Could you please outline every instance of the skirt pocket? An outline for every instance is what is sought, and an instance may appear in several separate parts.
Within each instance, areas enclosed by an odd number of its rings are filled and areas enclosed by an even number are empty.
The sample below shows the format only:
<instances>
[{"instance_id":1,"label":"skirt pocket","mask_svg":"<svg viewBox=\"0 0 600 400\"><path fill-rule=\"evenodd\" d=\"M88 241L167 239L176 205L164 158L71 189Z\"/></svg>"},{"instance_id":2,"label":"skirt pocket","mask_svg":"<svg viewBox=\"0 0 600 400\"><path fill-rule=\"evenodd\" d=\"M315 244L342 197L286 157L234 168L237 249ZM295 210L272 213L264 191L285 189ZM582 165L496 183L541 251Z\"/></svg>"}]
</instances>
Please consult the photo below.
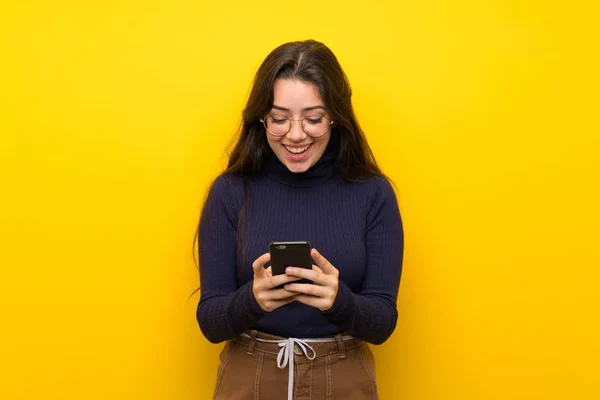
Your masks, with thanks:
<instances>
[{"instance_id":1,"label":"skirt pocket","mask_svg":"<svg viewBox=\"0 0 600 400\"><path fill-rule=\"evenodd\" d=\"M363 343L357 347L346 352L346 357L339 359L336 354L331 355L329 360L328 371L326 371L327 381L327 385L331 387L331 394L326 397L338 400L352 399L355 400L378 400L377 388L375 381L374 359L367 344Z\"/></svg>"},{"instance_id":2,"label":"skirt pocket","mask_svg":"<svg viewBox=\"0 0 600 400\"><path fill-rule=\"evenodd\" d=\"M260 375L260 371L262 355L256 351L252 354L248 354L247 347L233 341L229 341L222 353L213 400L246 400L258 398L258 384L257 379Z\"/></svg>"}]
</instances>

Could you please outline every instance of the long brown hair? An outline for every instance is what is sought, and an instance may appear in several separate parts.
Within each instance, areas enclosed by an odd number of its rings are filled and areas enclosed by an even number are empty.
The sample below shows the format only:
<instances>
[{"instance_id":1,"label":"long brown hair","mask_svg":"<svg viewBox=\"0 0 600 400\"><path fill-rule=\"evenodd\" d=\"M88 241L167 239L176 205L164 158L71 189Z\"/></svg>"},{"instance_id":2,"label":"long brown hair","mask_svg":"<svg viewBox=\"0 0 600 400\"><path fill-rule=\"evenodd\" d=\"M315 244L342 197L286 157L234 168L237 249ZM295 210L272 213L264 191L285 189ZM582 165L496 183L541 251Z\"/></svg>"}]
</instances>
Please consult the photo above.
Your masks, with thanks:
<instances>
[{"instance_id":1,"label":"long brown hair","mask_svg":"<svg viewBox=\"0 0 600 400\"><path fill-rule=\"evenodd\" d=\"M274 96L273 87L277 79L290 79L313 83L318 89L326 108L335 123L332 128L331 137L337 153L336 168L343 179L354 180L373 175L382 175L355 115L351 101L352 92L349 82L334 53L322 43L312 40L286 43L276 48L265 59L256 74L253 87L242 115L243 119L239 136L230 154L228 165L224 173L231 173L242 176L260 175L269 148L264 127L260 121L272 108Z\"/></svg>"},{"instance_id":2,"label":"long brown hair","mask_svg":"<svg viewBox=\"0 0 600 400\"><path fill-rule=\"evenodd\" d=\"M269 147L264 126L260 121L272 108L274 97L273 89L276 79L297 80L314 84L317 88L326 108L334 123L331 132L331 148L335 149L336 154L335 167L341 177L348 181L354 181L371 176L384 176L379 168L355 115L351 101L352 91L347 77L333 52L322 43L312 40L285 43L273 50L262 63L255 76L254 83L242 115L242 121L238 137L230 153L227 167L223 173L241 176L244 184L244 201L238 220L237 238L239 244L243 242L243 223L249 189L245 178L260 175L263 171ZM196 245L200 224L194 241Z\"/></svg>"}]
</instances>

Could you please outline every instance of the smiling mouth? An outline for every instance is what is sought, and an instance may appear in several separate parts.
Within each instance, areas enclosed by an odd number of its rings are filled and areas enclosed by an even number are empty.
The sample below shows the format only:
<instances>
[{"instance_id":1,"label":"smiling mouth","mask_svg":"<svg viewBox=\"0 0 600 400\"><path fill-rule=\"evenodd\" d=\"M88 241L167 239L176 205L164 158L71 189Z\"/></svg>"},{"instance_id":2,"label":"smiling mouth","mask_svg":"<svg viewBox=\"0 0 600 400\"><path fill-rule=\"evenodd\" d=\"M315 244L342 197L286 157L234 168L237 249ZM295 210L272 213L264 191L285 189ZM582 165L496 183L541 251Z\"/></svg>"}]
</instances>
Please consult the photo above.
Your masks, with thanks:
<instances>
[{"instance_id":1,"label":"smiling mouth","mask_svg":"<svg viewBox=\"0 0 600 400\"><path fill-rule=\"evenodd\" d=\"M311 144L301 147L291 147L284 145L284 148L290 153L294 155L300 155L306 152L312 145L313 144Z\"/></svg>"}]
</instances>

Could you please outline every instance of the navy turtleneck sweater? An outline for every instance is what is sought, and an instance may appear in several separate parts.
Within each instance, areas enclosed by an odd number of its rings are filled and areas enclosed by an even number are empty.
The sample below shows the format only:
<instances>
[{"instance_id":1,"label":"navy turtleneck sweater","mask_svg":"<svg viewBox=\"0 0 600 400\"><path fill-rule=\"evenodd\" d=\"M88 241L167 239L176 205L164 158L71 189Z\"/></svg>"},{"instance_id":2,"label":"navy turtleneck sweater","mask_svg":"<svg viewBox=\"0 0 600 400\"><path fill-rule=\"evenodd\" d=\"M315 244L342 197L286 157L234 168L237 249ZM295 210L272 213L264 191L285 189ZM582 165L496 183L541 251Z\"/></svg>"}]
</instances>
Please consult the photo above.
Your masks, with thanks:
<instances>
[{"instance_id":1,"label":"navy turtleneck sweater","mask_svg":"<svg viewBox=\"0 0 600 400\"><path fill-rule=\"evenodd\" d=\"M228 174L219 176L212 185L202 212L198 238L200 267L201 295L197 310L197 319L202 332L209 341L216 343L233 338L249 328L284 337L306 338L330 336L342 332L371 343L381 344L393 333L397 319L396 302L401 274L403 251L403 229L395 194L386 178L372 177L359 182L345 182L336 171L333 154L328 150L315 165L304 173L293 174L270 151L263 175L247 179L246 207L240 224L240 214L244 200L244 185L241 177ZM268 251L268 244L273 241L296 241L307 240L339 270L339 290L332 308L324 312L294 301L269 313L261 309L252 293L253 261Z\"/></svg>"}]
</instances>

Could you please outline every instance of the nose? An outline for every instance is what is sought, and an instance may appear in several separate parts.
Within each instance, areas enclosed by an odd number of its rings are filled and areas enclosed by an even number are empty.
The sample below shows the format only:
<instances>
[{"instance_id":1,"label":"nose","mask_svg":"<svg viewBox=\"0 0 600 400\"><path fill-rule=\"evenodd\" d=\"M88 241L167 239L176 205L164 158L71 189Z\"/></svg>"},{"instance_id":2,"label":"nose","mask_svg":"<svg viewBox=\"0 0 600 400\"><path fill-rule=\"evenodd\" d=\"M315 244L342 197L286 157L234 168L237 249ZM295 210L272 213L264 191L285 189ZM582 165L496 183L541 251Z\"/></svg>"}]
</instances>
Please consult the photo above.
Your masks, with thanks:
<instances>
[{"instance_id":1,"label":"nose","mask_svg":"<svg viewBox=\"0 0 600 400\"><path fill-rule=\"evenodd\" d=\"M305 139L306 135L302 127L302 121L300 120L291 120L291 126L290 130L287 134L288 139L295 142L300 142Z\"/></svg>"}]
</instances>

